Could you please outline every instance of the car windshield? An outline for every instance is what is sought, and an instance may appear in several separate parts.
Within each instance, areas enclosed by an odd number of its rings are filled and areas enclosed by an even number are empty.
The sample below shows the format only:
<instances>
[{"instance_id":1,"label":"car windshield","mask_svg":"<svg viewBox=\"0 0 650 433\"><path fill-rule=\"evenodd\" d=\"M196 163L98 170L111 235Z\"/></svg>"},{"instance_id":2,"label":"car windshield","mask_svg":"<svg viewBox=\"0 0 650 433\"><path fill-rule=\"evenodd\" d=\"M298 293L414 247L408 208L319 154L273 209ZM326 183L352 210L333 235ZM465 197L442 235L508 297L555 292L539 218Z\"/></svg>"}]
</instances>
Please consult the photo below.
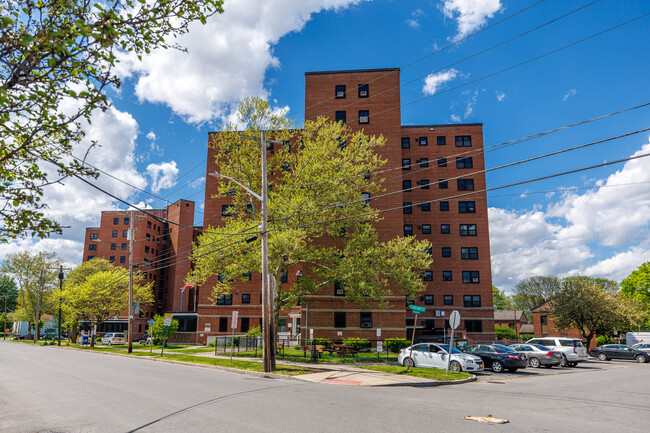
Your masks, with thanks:
<instances>
[{"instance_id":1,"label":"car windshield","mask_svg":"<svg viewBox=\"0 0 650 433\"><path fill-rule=\"evenodd\" d=\"M537 344L533 345L533 346L543 351L550 351L550 349L545 346Z\"/></svg>"},{"instance_id":2,"label":"car windshield","mask_svg":"<svg viewBox=\"0 0 650 433\"><path fill-rule=\"evenodd\" d=\"M441 345L437 345L441 348L446 352L449 353L449 345L445 344L439 344ZM452 349L452 354L461 354L462 352L455 348Z\"/></svg>"},{"instance_id":3,"label":"car windshield","mask_svg":"<svg viewBox=\"0 0 650 433\"><path fill-rule=\"evenodd\" d=\"M509 347L500 345L493 345L494 348L499 352L505 352L512 353L516 353L516 351Z\"/></svg>"}]
</instances>

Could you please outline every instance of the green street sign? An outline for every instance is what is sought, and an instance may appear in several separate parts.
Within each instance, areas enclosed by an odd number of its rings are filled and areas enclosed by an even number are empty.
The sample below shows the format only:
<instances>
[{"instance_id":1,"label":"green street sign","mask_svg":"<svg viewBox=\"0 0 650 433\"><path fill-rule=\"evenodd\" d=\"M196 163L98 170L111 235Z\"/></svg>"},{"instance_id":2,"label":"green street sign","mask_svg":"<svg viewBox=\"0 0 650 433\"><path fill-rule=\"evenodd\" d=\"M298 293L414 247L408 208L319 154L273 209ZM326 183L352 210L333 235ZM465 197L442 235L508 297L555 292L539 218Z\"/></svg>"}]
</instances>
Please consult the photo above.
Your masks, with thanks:
<instances>
[{"instance_id":1,"label":"green street sign","mask_svg":"<svg viewBox=\"0 0 650 433\"><path fill-rule=\"evenodd\" d=\"M409 305L409 307L414 313L415 314L420 314L424 312L425 311L425 307L415 306L417 305Z\"/></svg>"}]
</instances>

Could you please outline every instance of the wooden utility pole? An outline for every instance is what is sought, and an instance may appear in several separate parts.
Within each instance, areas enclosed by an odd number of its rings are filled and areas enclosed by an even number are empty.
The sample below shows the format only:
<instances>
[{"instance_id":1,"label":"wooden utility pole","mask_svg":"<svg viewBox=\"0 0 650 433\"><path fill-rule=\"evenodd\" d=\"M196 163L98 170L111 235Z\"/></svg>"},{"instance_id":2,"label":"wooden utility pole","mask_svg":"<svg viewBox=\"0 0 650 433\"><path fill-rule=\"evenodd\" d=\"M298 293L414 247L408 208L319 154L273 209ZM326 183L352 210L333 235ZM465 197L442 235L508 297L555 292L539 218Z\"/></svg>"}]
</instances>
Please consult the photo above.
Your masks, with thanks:
<instances>
[{"instance_id":1,"label":"wooden utility pole","mask_svg":"<svg viewBox=\"0 0 650 433\"><path fill-rule=\"evenodd\" d=\"M44 283L44 272L42 269L40 272L39 284L39 288L37 292L37 304L35 322L35 326L34 343L38 342L39 332L39 326L40 314L41 300Z\"/></svg>"},{"instance_id":2,"label":"wooden utility pole","mask_svg":"<svg viewBox=\"0 0 650 433\"><path fill-rule=\"evenodd\" d=\"M129 226L129 271L128 316L128 328L127 333L128 337L128 353L132 353L134 316L133 305L133 259L134 237L134 230L133 211L130 211Z\"/></svg>"},{"instance_id":3,"label":"wooden utility pole","mask_svg":"<svg viewBox=\"0 0 650 433\"><path fill-rule=\"evenodd\" d=\"M61 298L63 287L63 281L64 277L63 270L63 265L60 265L60 271L58 276L59 282L59 297L58 320L57 324L58 328L58 346L61 346L61 342L62 312L62 306L61 308L62 300L62 296Z\"/></svg>"},{"instance_id":4,"label":"wooden utility pole","mask_svg":"<svg viewBox=\"0 0 650 433\"><path fill-rule=\"evenodd\" d=\"M273 293L269 280L268 267L268 234L267 230L268 208L267 204L268 199L267 158L267 148L265 131L261 130L262 185L261 198L262 213L261 232L262 254L262 294L263 300L262 306L263 326L263 368L264 372L270 372L275 370L275 333Z\"/></svg>"}]
</instances>

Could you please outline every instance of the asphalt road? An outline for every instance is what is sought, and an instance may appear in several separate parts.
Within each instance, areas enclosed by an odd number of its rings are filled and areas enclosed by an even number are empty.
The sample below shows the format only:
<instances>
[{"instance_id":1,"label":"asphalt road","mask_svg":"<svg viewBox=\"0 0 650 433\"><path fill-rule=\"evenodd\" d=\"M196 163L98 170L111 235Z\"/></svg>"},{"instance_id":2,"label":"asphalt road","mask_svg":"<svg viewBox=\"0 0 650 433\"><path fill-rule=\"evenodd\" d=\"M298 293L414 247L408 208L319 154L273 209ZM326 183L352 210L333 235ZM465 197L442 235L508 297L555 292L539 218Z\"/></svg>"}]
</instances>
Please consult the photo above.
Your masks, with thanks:
<instances>
[{"instance_id":1,"label":"asphalt road","mask_svg":"<svg viewBox=\"0 0 650 433\"><path fill-rule=\"evenodd\" d=\"M543 369L539 372L491 374L482 375L480 380L470 384L428 388L395 387L391 388L368 388L338 385L313 384L291 379L264 379L205 368L156 362L138 359L0 341L0 432L396 432L418 431L479 432L647 432L650 418L650 365L630 362L593 362L571 369ZM500 425L483 424L461 419L465 415L482 416L492 413L495 417L508 419L511 423Z\"/></svg>"}]
</instances>

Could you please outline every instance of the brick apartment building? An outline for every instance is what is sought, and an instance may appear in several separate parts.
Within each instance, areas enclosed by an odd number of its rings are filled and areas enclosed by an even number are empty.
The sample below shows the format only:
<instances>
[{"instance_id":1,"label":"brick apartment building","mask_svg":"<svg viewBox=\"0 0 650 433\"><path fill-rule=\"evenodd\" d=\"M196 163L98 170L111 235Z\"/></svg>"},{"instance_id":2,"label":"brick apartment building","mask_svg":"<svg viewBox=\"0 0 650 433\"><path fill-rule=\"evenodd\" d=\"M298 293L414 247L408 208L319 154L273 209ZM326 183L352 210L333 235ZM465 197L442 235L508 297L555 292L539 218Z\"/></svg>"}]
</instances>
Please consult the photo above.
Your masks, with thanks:
<instances>
[{"instance_id":1,"label":"brick apartment building","mask_svg":"<svg viewBox=\"0 0 650 433\"><path fill-rule=\"evenodd\" d=\"M173 312L175 318L179 320L179 332L195 332L197 320L197 289L187 289L182 297L180 289L184 284L183 280L190 270L191 264L188 258L200 227L193 227L195 202L184 200L179 200L165 208L146 210L151 216L138 211L102 211L99 227L86 228L83 261L87 261L97 257L103 258L119 266L129 268L129 250L130 244L128 235L131 219L134 227L134 247L133 254L134 272L146 274L145 283L153 282L155 303L151 305L140 305L140 315L135 317L134 335L138 336L145 332L148 320L158 314ZM122 315L103 324L97 332L123 331L127 330L128 316L126 310Z\"/></svg>"},{"instance_id":2,"label":"brick apartment building","mask_svg":"<svg viewBox=\"0 0 650 433\"><path fill-rule=\"evenodd\" d=\"M417 320L416 335L424 339L440 338L448 332L448 316L454 310L459 310L462 320L458 332L473 341L491 341L495 337L486 193L471 193L485 189L485 175L479 171L484 170L482 124L468 124L403 126L401 122L399 69L374 69L370 70L306 72L305 117L312 120L321 115L347 123L353 131L363 130L367 135L384 135L387 143L379 152L386 161L386 168L401 167L400 176L386 176L383 186L387 192L399 192L370 202L374 209L404 208L382 214L383 219L376 224L380 242L400 236L414 236L431 241L433 264L423 277L427 284L426 290L412 302L427 309ZM364 308L344 301L338 288L334 286L308 297L302 305L284 314L278 330L280 338L308 334L304 328L313 329L314 336L339 340L352 336L376 339L378 327L382 330L381 338L410 336L413 328L413 316L409 314L404 297L396 286L386 309ZM229 320L234 309L240 314L236 333L244 333L261 322L261 274L252 274L249 281L239 284L230 296L222 297L216 306L210 300L211 289L209 281L200 290L198 300L198 340L204 342L211 337L230 333ZM219 181L207 175L204 220L218 226L222 207L228 204L226 198L214 199ZM208 152L207 173L218 171L210 148ZM286 284L292 284L298 276L286 275Z\"/></svg>"}]
</instances>

